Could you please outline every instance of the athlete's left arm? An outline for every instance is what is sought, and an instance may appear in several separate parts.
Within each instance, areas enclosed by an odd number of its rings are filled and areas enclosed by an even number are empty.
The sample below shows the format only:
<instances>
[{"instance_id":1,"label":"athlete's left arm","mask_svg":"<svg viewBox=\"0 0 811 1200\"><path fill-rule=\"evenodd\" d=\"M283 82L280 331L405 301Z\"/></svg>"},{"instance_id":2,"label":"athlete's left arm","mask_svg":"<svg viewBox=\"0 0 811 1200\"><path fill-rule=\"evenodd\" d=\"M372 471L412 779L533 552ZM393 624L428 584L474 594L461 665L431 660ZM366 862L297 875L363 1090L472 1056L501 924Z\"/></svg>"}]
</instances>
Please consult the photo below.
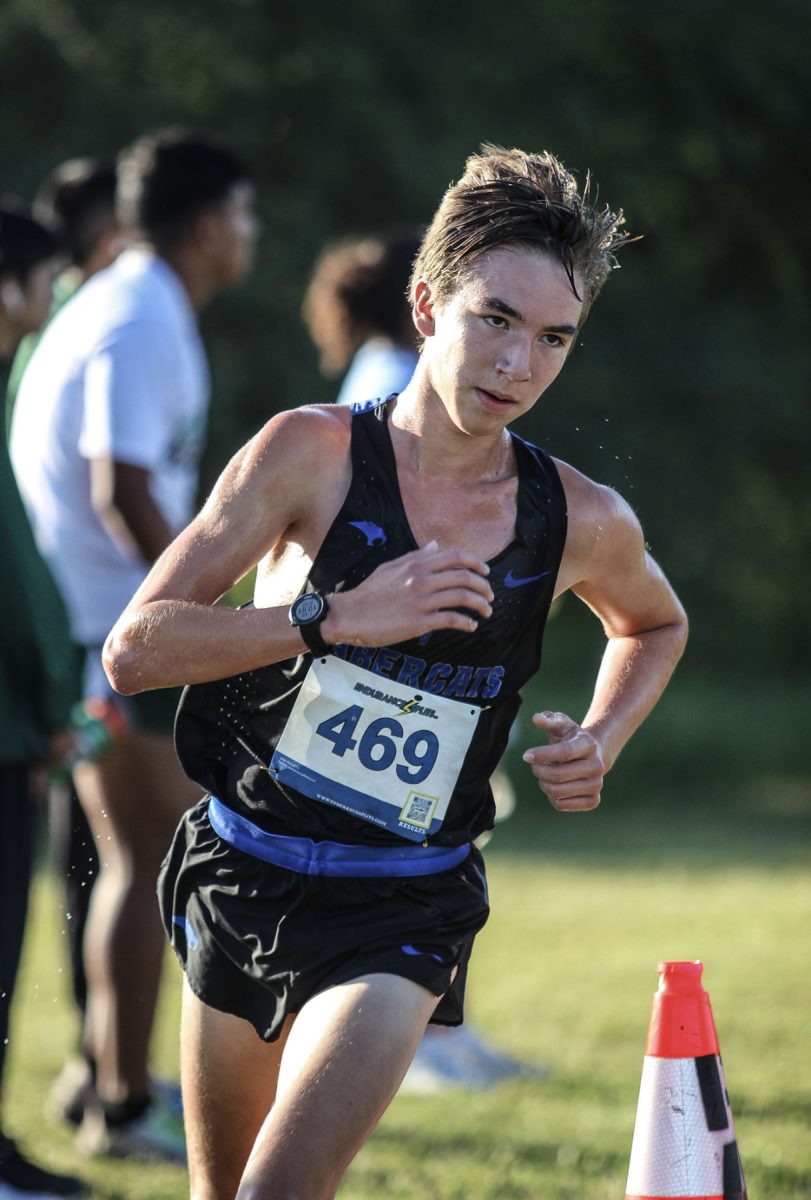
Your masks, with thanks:
<instances>
[{"instance_id":1,"label":"athlete's left arm","mask_svg":"<svg viewBox=\"0 0 811 1200\"><path fill-rule=\"evenodd\" d=\"M596 484L564 464L558 464L566 493L569 516L567 543L558 579L558 593L571 589L595 614L603 625L607 642L588 712L579 723L564 713L543 712L533 715L535 726L546 731L551 744L527 750L524 757L553 806L562 811L586 811L599 805L604 776L614 763L620 751L657 702L682 654L687 636L687 616L660 568L647 551L641 527L630 507L613 490Z\"/></svg>"}]
</instances>

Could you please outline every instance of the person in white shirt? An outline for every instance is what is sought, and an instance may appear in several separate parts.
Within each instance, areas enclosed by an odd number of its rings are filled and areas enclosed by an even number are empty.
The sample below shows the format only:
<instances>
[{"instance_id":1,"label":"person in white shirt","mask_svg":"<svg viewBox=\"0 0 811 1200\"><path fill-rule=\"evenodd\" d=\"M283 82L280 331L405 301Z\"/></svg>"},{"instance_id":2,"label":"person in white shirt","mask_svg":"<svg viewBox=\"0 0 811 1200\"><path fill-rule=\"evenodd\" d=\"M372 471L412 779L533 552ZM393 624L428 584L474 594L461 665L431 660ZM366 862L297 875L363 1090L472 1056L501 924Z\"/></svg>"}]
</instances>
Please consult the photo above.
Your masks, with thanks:
<instances>
[{"instance_id":1,"label":"person in white shirt","mask_svg":"<svg viewBox=\"0 0 811 1200\"><path fill-rule=\"evenodd\" d=\"M99 760L79 763L74 771L77 790L102 853L102 871L94 889L85 937L88 1001L84 1046L95 1085L78 1138L86 1151L124 1153L145 1144L174 1156L183 1150L175 1128L169 1128L149 1087L148 1048L159 983L163 941L153 894L158 867L179 815L197 795L177 764L170 737L177 694L155 691L136 704L114 698L101 668L100 651L106 635L152 565L193 514L209 396L208 364L197 326L197 314L219 292L237 283L250 265L256 233L252 187L247 170L229 148L187 131L172 130L142 137L118 158L118 208L122 226L133 233L132 245L108 269L97 274L54 316L34 354L19 389L12 428L12 459L37 540L66 598L74 639L85 651L85 701L93 703L115 733L114 747Z\"/></svg>"}]
</instances>

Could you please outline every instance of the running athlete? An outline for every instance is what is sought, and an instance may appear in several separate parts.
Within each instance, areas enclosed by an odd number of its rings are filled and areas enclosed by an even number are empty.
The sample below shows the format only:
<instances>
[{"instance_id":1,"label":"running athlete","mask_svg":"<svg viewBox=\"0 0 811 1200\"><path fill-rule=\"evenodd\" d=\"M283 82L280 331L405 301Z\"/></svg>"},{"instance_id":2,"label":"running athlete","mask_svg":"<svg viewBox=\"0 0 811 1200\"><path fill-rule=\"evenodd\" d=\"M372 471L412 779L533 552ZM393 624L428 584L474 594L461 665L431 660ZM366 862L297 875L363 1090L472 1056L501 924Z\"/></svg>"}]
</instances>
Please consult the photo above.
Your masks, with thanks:
<instances>
[{"instance_id":1,"label":"running athlete","mask_svg":"<svg viewBox=\"0 0 811 1200\"><path fill-rule=\"evenodd\" d=\"M625 238L621 213L597 211L554 157L485 147L445 194L415 262L409 296L422 351L413 379L400 395L351 408L309 407L277 415L232 459L200 514L160 558L111 633L105 651L106 670L120 692L188 684L176 721L177 748L186 770L209 794L181 823L159 883L164 924L185 971L182 1065L192 1195L198 1200L332 1197L354 1156L397 1091L428 1021L457 1025L462 1019L465 974L474 938L489 913L482 859L471 842L493 822L489 783L520 701L519 690L539 667L544 622L553 597L571 589L600 619L608 641L589 710L580 722L563 713L540 712L532 719L550 742L525 751L527 766L556 809L571 813L596 808L606 772L661 693L685 645L685 612L646 547L637 519L619 496L512 434L507 426L530 409L559 373ZM254 603L239 610L214 605L219 595L258 563Z\"/></svg>"}]
</instances>

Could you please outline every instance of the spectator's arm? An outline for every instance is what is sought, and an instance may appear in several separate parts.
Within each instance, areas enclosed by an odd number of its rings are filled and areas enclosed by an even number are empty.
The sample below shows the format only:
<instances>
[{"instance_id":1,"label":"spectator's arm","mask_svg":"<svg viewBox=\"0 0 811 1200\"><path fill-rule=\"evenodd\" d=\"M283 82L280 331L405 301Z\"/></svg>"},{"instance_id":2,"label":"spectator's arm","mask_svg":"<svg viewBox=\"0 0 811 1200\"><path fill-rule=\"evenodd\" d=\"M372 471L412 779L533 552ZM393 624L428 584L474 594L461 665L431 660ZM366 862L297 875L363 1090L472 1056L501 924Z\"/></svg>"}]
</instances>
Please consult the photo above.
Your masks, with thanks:
<instances>
[{"instance_id":1,"label":"spectator's arm","mask_svg":"<svg viewBox=\"0 0 811 1200\"><path fill-rule=\"evenodd\" d=\"M107 458L97 458L90 461L91 498L94 510L112 538L119 543L133 548L151 565L172 541L172 532L152 496L150 488L150 472L145 468Z\"/></svg>"}]
</instances>

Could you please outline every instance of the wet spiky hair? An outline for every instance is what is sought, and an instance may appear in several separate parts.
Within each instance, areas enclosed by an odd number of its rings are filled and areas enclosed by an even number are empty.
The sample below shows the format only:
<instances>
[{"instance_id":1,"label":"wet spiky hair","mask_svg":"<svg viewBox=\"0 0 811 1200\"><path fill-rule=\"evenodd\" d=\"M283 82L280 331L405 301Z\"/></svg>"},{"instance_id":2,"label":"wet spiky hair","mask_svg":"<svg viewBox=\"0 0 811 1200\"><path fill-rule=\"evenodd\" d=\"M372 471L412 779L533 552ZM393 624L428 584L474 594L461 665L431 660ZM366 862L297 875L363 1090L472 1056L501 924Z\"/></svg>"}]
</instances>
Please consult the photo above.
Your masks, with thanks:
<instances>
[{"instance_id":1,"label":"wet spiky hair","mask_svg":"<svg viewBox=\"0 0 811 1200\"><path fill-rule=\"evenodd\" d=\"M420 279L429 282L435 299L442 302L451 295L473 260L487 251L503 245L519 245L538 248L561 261L574 292L583 304L581 325L611 270L617 266L615 252L632 239L623 231L624 219L622 210L599 209L590 203L591 179L588 173L581 193L574 176L548 151L536 154L484 144L480 153L468 157L464 177L448 188L426 234L414 266L411 281L411 297Z\"/></svg>"}]
</instances>

